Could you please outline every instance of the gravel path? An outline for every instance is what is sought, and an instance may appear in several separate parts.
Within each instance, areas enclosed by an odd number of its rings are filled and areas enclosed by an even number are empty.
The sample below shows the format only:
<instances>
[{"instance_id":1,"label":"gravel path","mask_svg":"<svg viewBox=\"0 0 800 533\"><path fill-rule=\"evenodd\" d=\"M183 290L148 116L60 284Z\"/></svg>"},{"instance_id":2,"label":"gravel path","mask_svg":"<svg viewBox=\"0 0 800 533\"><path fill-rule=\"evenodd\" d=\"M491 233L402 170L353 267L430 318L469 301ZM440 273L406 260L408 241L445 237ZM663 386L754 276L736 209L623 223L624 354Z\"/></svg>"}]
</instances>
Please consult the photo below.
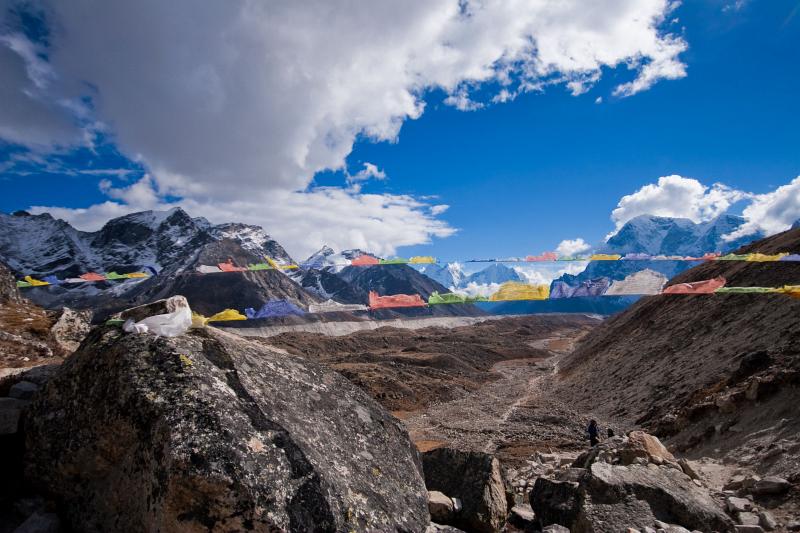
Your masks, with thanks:
<instances>
[{"instance_id":1,"label":"gravel path","mask_svg":"<svg viewBox=\"0 0 800 533\"><path fill-rule=\"evenodd\" d=\"M412 438L422 451L444 445L493 453L508 461L522 461L538 450L574 450L586 445L582 442L585 419L548 393L559 357L572 349L572 340L562 337L535 340L536 348L547 350L552 356L541 360L517 359L496 363L491 370L496 378L476 391L456 400L431 405L424 411L410 415L405 421Z\"/></svg>"}]
</instances>

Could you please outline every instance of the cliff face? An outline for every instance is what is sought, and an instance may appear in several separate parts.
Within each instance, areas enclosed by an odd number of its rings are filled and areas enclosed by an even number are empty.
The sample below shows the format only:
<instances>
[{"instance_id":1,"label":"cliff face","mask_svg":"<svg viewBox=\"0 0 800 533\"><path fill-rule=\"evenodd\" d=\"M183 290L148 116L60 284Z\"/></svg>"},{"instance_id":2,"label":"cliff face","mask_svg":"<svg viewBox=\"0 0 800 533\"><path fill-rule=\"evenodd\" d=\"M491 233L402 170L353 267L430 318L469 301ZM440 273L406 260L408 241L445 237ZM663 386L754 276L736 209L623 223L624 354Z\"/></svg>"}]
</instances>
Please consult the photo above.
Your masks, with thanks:
<instances>
[{"instance_id":1,"label":"cliff face","mask_svg":"<svg viewBox=\"0 0 800 533\"><path fill-rule=\"evenodd\" d=\"M341 376L314 363L274 352L253 342L208 327L171 339L124 333L110 326L96 329L32 403L27 421L26 474L35 486L57 500L68 525L75 531L230 531L422 531L428 523L427 498L418 455L402 426L375 402Z\"/></svg>"}]
</instances>

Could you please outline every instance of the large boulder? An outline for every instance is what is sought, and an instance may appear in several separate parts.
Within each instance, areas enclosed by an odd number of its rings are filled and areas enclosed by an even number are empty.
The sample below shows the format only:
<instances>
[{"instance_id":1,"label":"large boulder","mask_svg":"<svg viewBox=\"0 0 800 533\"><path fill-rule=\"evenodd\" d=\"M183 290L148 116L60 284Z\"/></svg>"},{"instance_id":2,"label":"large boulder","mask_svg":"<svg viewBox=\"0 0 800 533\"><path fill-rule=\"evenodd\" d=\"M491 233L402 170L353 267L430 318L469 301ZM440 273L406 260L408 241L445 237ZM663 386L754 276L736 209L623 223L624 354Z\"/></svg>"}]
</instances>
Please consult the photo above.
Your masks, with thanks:
<instances>
[{"instance_id":1,"label":"large boulder","mask_svg":"<svg viewBox=\"0 0 800 533\"><path fill-rule=\"evenodd\" d=\"M638 458L642 458L654 463L672 462L676 461L675 457L670 453L657 437L641 431L632 431L628 435L624 445L619 451L620 462L625 465L633 463Z\"/></svg>"},{"instance_id":2,"label":"large boulder","mask_svg":"<svg viewBox=\"0 0 800 533\"><path fill-rule=\"evenodd\" d=\"M636 464L628 466L615 465L600 461L590 465L585 474L575 482L550 480L541 478L536 482L530 496L532 508L544 525L555 523L568 527L576 533L624 531L628 528L642 529L652 527L658 521L678 525L691 530L714 531L733 531L733 523L720 507L705 490L695 485L690 478L679 470L669 466L643 465Z\"/></svg>"},{"instance_id":3,"label":"large boulder","mask_svg":"<svg viewBox=\"0 0 800 533\"><path fill-rule=\"evenodd\" d=\"M26 421L26 474L35 487L57 501L66 525L74 531L150 531L173 532L250 530L256 531L423 531L428 523L427 496L418 455L404 428L367 395L339 375L309 361L270 351L256 342L209 328L168 339L145 334L126 334L116 327L104 326L94 330L80 348L37 395Z\"/></svg>"},{"instance_id":4,"label":"large boulder","mask_svg":"<svg viewBox=\"0 0 800 533\"><path fill-rule=\"evenodd\" d=\"M499 531L505 521L508 509L504 484L499 461L492 455L474 451L464 451L448 448L437 448L423 454L422 459L425 481L429 490L441 492L462 502L462 510L455 514L452 524L462 529L478 533Z\"/></svg>"}]
</instances>

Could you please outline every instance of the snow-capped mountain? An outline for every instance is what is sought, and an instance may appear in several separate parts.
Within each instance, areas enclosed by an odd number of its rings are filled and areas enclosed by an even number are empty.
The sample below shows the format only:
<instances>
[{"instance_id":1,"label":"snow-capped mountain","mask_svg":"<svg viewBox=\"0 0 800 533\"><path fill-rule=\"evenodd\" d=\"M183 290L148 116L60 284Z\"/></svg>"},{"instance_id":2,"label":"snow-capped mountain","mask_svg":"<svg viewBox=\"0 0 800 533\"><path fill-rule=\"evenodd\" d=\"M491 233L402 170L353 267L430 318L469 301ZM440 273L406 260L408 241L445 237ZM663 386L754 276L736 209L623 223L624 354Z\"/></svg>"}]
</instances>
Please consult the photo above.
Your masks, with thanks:
<instances>
[{"instance_id":1,"label":"snow-capped mountain","mask_svg":"<svg viewBox=\"0 0 800 533\"><path fill-rule=\"evenodd\" d=\"M446 266L434 265L417 265L395 264L375 266L349 266L349 261L363 255L379 256L359 249L354 249L337 252L330 247L325 246L300 264L301 270L292 274L292 278L306 290L322 298L330 298L343 303L365 303L371 290L383 295L406 294L417 294L426 300L434 290L441 293L448 292L454 280L462 277L459 266L455 264ZM449 305L445 306L433 306L429 308L404 310L402 314L409 315L429 314L438 315L465 315L483 314L480 310L471 305ZM440 280L433 276L441 271L445 274L444 279Z\"/></svg>"},{"instance_id":2,"label":"snow-capped mountain","mask_svg":"<svg viewBox=\"0 0 800 533\"><path fill-rule=\"evenodd\" d=\"M444 265L436 264L426 264L414 265L417 271L446 287L460 287L465 277L462 265L459 263L449 263Z\"/></svg>"},{"instance_id":3,"label":"snow-capped mountain","mask_svg":"<svg viewBox=\"0 0 800 533\"><path fill-rule=\"evenodd\" d=\"M735 249L753 240L764 237L761 235L754 235L727 242L723 237L731 233L745 223L745 218L726 214L707 222L695 223L688 219L641 215L630 220L615 234L596 250L601 253L645 253L653 255L683 255L698 256L708 252L724 252Z\"/></svg>"},{"instance_id":4,"label":"snow-capped mountain","mask_svg":"<svg viewBox=\"0 0 800 533\"><path fill-rule=\"evenodd\" d=\"M25 296L47 307L69 306L108 309L177 294L188 296L192 307L203 313L214 313L228 307L257 307L271 298L285 298L295 303L304 304L319 300L289 279L284 272L278 270L244 274L200 276L195 273L198 265L213 265L230 260L239 265L264 262L267 256L281 263L293 263L288 253L260 227L233 223L212 226L206 219L193 218L178 208L167 211L146 211L112 219L97 232L83 232L47 214L33 216L26 213L0 214L0 256L19 277L30 274L37 278L53 274L60 279L77 276L89 272L113 272L123 273L145 270L158 273L158 277L122 283L99 283L27 289Z\"/></svg>"},{"instance_id":5,"label":"snow-capped mountain","mask_svg":"<svg viewBox=\"0 0 800 533\"><path fill-rule=\"evenodd\" d=\"M732 215L722 215L708 222L695 223L687 219L641 215L629 221L603 244L597 247L597 252L618 254L635 253L644 253L652 255L665 255L700 256L707 252L717 252L726 253L764 236L759 234L728 241L723 238L745 223L745 218ZM670 278L695 264L684 261L599 261L589 263L584 271L574 276L565 275L555 281L563 281L569 284L577 284L590 279L606 277L612 280L620 280L638 271L649 269L660 273Z\"/></svg>"},{"instance_id":6,"label":"snow-capped mountain","mask_svg":"<svg viewBox=\"0 0 800 533\"><path fill-rule=\"evenodd\" d=\"M14 271L40 276L54 274L59 277L72 277L90 271L109 271L125 267L152 268L157 271L184 258L204 240L209 238L193 219L179 208L163 212L146 211L112 219L98 232L84 232L77 230L64 221L55 219L48 214L34 215L19 213L12 215L0 214L0 254Z\"/></svg>"},{"instance_id":7,"label":"snow-capped mountain","mask_svg":"<svg viewBox=\"0 0 800 533\"><path fill-rule=\"evenodd\" d=\"M500 284L511 281L519 282L524 280L515 269L500 263L494 263L486 268L478 272L472 274L463 279L461 286L465 286L471 283L479 285Z\"/></svg>"}]
</instances>

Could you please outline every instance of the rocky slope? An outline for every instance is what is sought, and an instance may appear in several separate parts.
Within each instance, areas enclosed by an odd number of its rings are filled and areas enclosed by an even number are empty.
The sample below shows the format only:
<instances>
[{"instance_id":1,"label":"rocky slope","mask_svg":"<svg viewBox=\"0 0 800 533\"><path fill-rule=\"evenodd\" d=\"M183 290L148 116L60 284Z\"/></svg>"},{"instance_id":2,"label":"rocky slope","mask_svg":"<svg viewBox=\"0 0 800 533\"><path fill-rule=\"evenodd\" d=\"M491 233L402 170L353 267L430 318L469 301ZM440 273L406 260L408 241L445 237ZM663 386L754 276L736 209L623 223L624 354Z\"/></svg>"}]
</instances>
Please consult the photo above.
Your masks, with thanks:
<instances>
[{"instance_id":1,"label":"rocky slope","mask_svg":"<svg viewBox=\"0 0 800 533\"><path fill-rule=\"evenodd\" d=\"M88 325L91 315L66 309L49 312L23 298L17 289L13 276L6 266L0 263L0 377L15 373L22 369L42 364L60 362L62 358L76 349L78 343L88 331Z\"/></svg>"},{"instance_id":2,"label":"rocky slope","mask_svg":"<svg viewBox=\"0 0 800 533\"><path fill-rule=\"evenodd\" d=\"M247 340L207 327L170 340L143 334L124 334L116 327L100 326L36 396L25 418L25 472L27 483L55 501L60 516L73 531L423 531L428 523L427 499L418 456L403 427L367 395L338 375L312 362L281 354Z\"/></svg>"},{"instance_id":3,"label":"rocky slope","mask_svg":"<svg viewBox=\"0 0 800 533\"><path fill-rule=\"evenodd\" d=\"M563 361L557 393L572 400L575 406L595 415L619 419L626 425L641 425L668 439L670 445L691 455L721 458L758 475L777 475L800 483L800 420L795 416L800 378L800 301L781 294L718 294L710 295L663 295L646 297L587 336L574 353ZM709 262L687 271L672 279L670 284L724 276L732 286L775 286L800 283L800 266L796 263ZM800 229L794 229L742 247L737 253L800 252ZM792 492L786 505L799 498L796 492Z\"/></svg>"}]
</instances>

